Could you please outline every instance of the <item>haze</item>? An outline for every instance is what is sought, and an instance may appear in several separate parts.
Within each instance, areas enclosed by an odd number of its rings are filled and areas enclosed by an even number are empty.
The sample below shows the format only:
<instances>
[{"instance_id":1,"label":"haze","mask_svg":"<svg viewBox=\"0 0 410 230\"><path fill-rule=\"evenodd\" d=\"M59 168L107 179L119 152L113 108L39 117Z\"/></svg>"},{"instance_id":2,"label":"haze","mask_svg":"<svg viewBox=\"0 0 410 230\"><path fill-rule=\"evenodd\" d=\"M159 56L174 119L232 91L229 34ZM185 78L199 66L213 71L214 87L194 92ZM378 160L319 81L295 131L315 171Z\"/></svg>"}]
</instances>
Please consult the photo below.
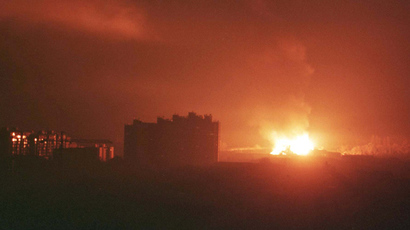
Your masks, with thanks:
<instances>
[{"instance_id":1,"label":"haze","mask_svg":"<svg viewBox=\"0 0 410 230\"><path fill-rule=\"evenodd\" d=\"M106 138L122 146L124 125L136 118L149 122L160 116L170 117L174 113L184 115L191 111L201 114L211 113L221 124L221 149L259 147L271 147L266 133L273 131L287 133L300 130L307 131L316 144L327 149L339 149L344 146L362 145L371 141L372 136L406 141L410 136L410 92L409 1L401 1L314 1L154 1L52 0L28 1L0 1L0 126L15 126L24 129L43 129L64 130L72 136Z\"/></svg>"}]
</instances>

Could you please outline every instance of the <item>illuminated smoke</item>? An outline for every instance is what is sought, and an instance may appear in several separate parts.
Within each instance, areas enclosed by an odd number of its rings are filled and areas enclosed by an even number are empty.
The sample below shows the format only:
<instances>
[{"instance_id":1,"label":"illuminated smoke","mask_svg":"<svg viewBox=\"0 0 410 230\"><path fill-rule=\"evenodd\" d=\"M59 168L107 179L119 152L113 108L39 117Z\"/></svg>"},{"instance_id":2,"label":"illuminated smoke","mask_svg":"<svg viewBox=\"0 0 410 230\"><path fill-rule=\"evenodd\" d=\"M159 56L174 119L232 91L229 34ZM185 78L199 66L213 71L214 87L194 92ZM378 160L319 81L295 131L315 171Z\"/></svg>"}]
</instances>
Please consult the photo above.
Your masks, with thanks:
<instances>
[{"instance_id":1,"label":"illuminated smoke","mask_svg":"<svg viewBox=\"0 0 410 230\"><path fill-rule=\"evenodd\" d=\"M259 125L262 136L273 143L270 144L275 145L275 140L286 138L289 139L295 139L308 134L309 121L308 117L312 109L305 100L304 94L308 88L311 76L314 71L312 67L306 63L306 52L305 47L295 40L289 39L280 39L277 44L276 50L272 51L272 55L263 54L257 66L258 70L264 74L270 75L271 82L267 83L271 87L267 89L272 91L274 96L262 100L266 103L255 108L255 122ZM287 79L283 83L282 79Z\"/></svg>"},{"instance_id":2,"label":"illuminated smoke","mask_svg":"<svg viewBox=\"0 0 410 230\"><path fill-rule=\"evenodd\" d=\"M38 24L42 24L63 26L77 30L100 34L115 38L140 39L145 39L147 36L145 17L143 10L139 9L125 1L110 1L109 4L107 2L98 0L88 1L82 1L74 0L70 1L64 0L57 0L53 1L49 0L29 1L15 0L17 1L8 1L2 4L0 8L0 19L11 19L33 25Z\"/></svg>"}]
</instances>

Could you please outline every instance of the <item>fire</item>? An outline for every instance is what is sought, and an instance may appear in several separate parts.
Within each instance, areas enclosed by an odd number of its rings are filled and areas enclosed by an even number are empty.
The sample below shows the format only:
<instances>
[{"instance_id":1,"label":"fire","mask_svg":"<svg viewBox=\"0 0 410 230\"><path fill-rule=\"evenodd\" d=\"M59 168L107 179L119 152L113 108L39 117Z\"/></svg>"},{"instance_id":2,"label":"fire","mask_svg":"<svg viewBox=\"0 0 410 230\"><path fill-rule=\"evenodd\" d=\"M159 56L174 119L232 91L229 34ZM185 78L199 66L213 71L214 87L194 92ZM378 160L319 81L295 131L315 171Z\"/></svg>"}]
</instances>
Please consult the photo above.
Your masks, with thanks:
<instances>
[{"instance_id":1,"label":"fire","mask_svg":"<svg viewBox=\"0 0 410 230\"><path fill-rule=\"evenodd\" d=\"M271 153L273 155L277 155L284 154L282 155L293 154L291 153L298 155L305 155L309 154L310 151L314 149L314 145L313 143L309 138L308 134L306 132L305 134L297 136L292 139L286 137L280 138L274 138L274 147Z\"/></svg>"}]
</instances>

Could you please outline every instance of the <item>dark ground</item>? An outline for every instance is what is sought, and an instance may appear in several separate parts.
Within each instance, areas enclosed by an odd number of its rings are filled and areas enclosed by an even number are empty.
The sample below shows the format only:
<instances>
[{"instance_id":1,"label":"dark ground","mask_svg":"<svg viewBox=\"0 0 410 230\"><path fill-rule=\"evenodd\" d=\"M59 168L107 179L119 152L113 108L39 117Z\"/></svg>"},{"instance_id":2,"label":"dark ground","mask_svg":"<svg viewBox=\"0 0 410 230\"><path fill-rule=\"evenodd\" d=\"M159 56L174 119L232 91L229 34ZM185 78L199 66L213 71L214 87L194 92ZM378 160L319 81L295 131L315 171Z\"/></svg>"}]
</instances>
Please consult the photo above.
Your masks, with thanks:
<instances>
[{"instance_id":1,"label":"dark ground","mask_svg":"<svg viewBox=\"0 0 410 230\"><path fill-rule=\"evenodd\" d=\"M209 166L195 167L169 167L165 169L132 166L129 162L118 161L90 166L82 166L75 169L56 165L51 162L37 159L19 160L14 163L14 172L7 170L4 163L0 181L0 229L410 229L410 163L394 159L360 158L347 158L333 159L296 157L266 160L258 164L236 163L221 163Z\"/></svg>"}]
</instances>

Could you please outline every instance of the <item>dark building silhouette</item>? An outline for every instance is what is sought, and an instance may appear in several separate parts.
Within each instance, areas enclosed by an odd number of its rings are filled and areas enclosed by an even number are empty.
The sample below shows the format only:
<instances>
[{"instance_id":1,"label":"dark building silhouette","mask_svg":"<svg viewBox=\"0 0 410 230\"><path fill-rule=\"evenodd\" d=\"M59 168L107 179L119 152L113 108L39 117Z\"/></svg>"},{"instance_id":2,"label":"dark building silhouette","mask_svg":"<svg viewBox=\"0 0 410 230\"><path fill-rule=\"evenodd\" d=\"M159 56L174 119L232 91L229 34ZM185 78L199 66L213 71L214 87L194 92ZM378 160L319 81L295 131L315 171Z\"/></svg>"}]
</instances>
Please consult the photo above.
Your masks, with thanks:
<instances>
[{"instance_id":1,"label":"dark building silhouette","mask_svg":"<svg viewBox=\"0 0 410 230\"><path fill-rule=\"evenodd\" d=\"M28 137L34 132L30 131L21 131L17 128L13 128L3 127L0 131L0 155L3 157L7 157L23 155L30 155L29 148L29 139Z\"/></svg>"},{"instance_id":2,"label":"dark building silhouette","mask_svg":"<svg viewBox=\"0 0 410 230\"><path fill-rule=\"evenodd\" d=\"M34 156L48 159L53 158L54 152L57 149L86 148L96 148L92 151L97 151L100 161L106 161L114 157L114 148L112 142L108 140L77 139L72 139L63 132L47 131L42 130L38 132L30 131L21 131L16 128L9 128L5 127L5 128L0 129L0 157L30 156ZM68 155L71 151L67 151ZM82 152L80 149L78 152Z\"/></svg>"},{"instance_id":3,"label":"dark building silhouette","mask_svg":"<svg viewBox=\"0 0 410 230\"><path fill-rule=\"evenodd\" d=\"M140 163L159 163L161 162L171 164L204 164L218 162L219 122L213 121L211 115L200 116L192 112L186 117L177 115L173 115L172 120L157 117L157 123L146 123L139 120L134 120L132 124L125 125L124 132L124 159Z\"/></svg>"},{"instance_id":4,"label":"dark building silhouette","mask_svg":"<svg viewBox=\"0 0 410 230\"><path fill-rule=\"evenodd\" d=\"M5 128L0 129L0 149L1 155L6 157L17 156L35 156L42 157L47 159L52 158L53 152L54 149L63 148L67 148L71 137L67 137L63 132L59 133L52 131L41 131L37 132L31 131L21 131L16 128Z\"/></svg>"},{"instance_id":5,"label":"dark building silhouette","mask_svg":"<svg viewBox=\"0 0 410 230\"><path fill-rule=\"evenodd\" d=\"M61 166L78 167L87 166L94 163L98 163L101 159L100 156L100 152L99 148L93 147L80 147L82 148L78 148L54 149L53 154L53 159L58 162Z\"/></svg>"},{"instance_id":6,"label":"dark building silhouette","mask_svg":"<svg viewBox=\"0 0 410 230\"><path fill-rule=\"evenodd\" d=\"M30 155L42 157L48 159L53 157L53 150L63 148L68 148L69 143L71 138L67 136L64 132L59 133L52 130L50 131L45 131L43 130L36 133L33 132L28 138L29 140L29 149Z\"/></svg>"},{"instance_id":7,"label":"dark building silhouette","mask_svg":"<svg viewBox=\"0 0 410 230\"><path fill-rule=\"evenodd\" d=\"M94 148L98 150L98 154L100 161L106 161L114 158L114 147L112 142L108 140L102 139L104 140L86 139L71 139L70 144L69 142L68 148Z\"/></svg>"}]
</instances>

